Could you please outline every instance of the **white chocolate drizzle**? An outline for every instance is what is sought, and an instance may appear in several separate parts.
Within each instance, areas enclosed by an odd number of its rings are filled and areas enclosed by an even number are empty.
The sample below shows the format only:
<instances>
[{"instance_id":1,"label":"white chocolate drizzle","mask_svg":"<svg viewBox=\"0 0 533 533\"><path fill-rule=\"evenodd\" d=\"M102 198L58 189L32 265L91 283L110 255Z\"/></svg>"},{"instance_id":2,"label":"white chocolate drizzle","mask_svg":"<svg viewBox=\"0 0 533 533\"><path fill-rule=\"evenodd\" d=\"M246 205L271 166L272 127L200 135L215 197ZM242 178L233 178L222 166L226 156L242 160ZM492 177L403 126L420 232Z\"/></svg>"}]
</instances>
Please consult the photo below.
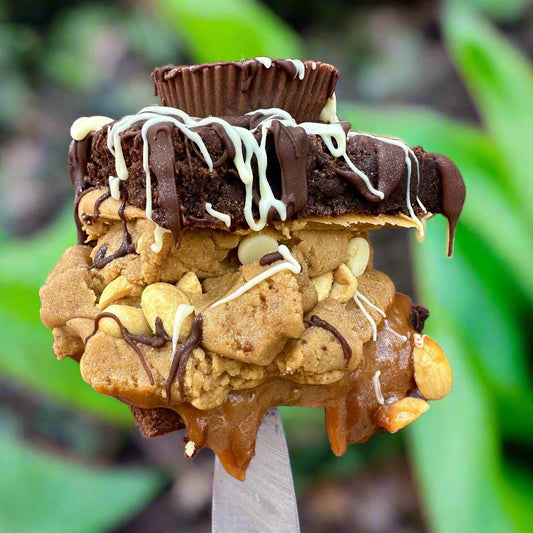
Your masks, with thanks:
<instances>
[{"instance_id":1,"label":"white chocolate drizzle","mask_svg":"<svg viewBox=\"0 0 533 533\"><path fill-rule=\"evenodd\" d=\"M425 335L417 333L416 332L413 336L415 346L419 348L423 348L425 344Z\"/></svg>"},{"instance_id":2,"label":"white chocolate drizzle","mask_svg":"<svg viewBox=\"0 0 533 533\"><path fill-rule=\"evenodd\" d=\"M154 242L151 246L151 251L154 253L160 253L162 249L163 243L163 235L167 233L171 233L171 231L158 225L158 224L154 223L156 227L155 226L154 233Z\"/></svg>"},{"instance_id":3,"label":"white chocolate drizzle","mask_svg":"<svg viewBox=\"0 0 533 533\"><path fill-rule=\"evenodd\" d=\"M265 68L269 69L272 65L272 59L268 57L258 56L260 57L256 57L255 60L262 64Z\"/></svg>"},{"instance_id":4,"label":"white chocolate drizzle","mask_svg":"<svg viewBox=\"0 0 533 533\"><path fill-rule=\"evenodd\" d=\"M372 379L374 388L375 395L378 402L382 405L384 405L385 401L383 395L382 396L381 386L379 378L380 378L381 372L380 370L377 370Z\"/></svg>"},{"instance_id":5,"label":"white chocolate drizzle","mask_svg":"<svg viewBox=\"0 0 533 533\"><path fill-rule=\"evenodd\" d=\"M112 118L105 116L92 116L90 117L80 117L73 122L70 129L70 134L73 140L77 141L81 141L86 138L89 133L97 131L114 120Z\"/></svg>"},{"instance_id":6,"label":"white chocolate drizzle","mask_svg":"<svg viewBox=\"0 0 533 533\"><path fill-rule=\"evenodd\" d=\"M213 208L211 203L207 202L205 205L205 209L208 214L220 220L229 228L231 225L231 219L230 215L221 212L214 209Z\"/></svg>"},{"instance_id":7,"label":"white chocolate drizzle","mask_svg":"<svg viewBox=\"0 0 533 533\"><path fill-rule=\"evenodd\" d=\"M184 304L180 304L177 308L175 315L173 324L172 345L172 352L174 353L177 345L179 341L179 337L180 331L184 321L188 316L194 312L194 307L190 305Z\"/></svg>"},{"instance_id":8,"label":"white chocolate drizzle","mask_svg":"<svg viewBox=\"0 0 533 533\"><path fill-rule=\"evenodd\" d=\"M368 300L363 294L358 291L356 291L353 297L354 300L363 314L370 324L372 329L372 337L373 341L377 341L377 326L375 321L367 310L362 303L364 303L376 311L385 318L386 316L385 312L381 309Z\"/></svg>"},{"instance_id":9,"label":"white chocolate drizzle","mask_svg":"<svg viewBox=\"0 0 533 533\"><path fill-rule=\"evenodd\" d=\"M120 179L117 177L113 176L109 176L109 188L111 196L114 200L120 200Z\"/></svg>"},{"instance_id":10,"label":"white chocolate drizzle","mask_svg":"<svg viewBox=\"0 0 533 533\"><path fill-rule=\"evenodd\" d=\"M285 261L269 268L251 279L234 292L212 304L209 308L215 308L237 298L263 281L284 270L288 270L296 274L300 273L302 268L298 261L293 257L288 248L284 245L280 245L277 251L281 254Z\"/></svg>"},{"instance_id":11,"label":"white chocolate drizzle","mask_svg":"<svg viewBox=\"0 0 533 533\"><path fill-rule=\"evenodd\" d=\"M372 138L401 148L404 152L405 158L405 162L407 169L407 176L406 199L407 207L410 217L416 225L419 235L424 237L425 228L423 224L414 212L411 202L411 183L412 167L411 156L415 162L417 177L417 186L416 201L424 213L427 213L427 210L419 198L418 193L420 182L420 165L415 153L405 142L400 139L379 136L363 132L359 132L349 131L348 137L352 137L363 136Z\"/></svg>"},{"instance_id":12,"label":"white chocolate drizzle","mask_svg":"<svg viewBox=\"0 0 533 533\"><path fill-rule=\"evenodd\" d=\"M322 110L320 114L319 119L324 122L329 123L339 122L337 114L337 108L336 95L334 92L331 97L327 101Z\"/></svg>"},{"instance_id":13,"label":"white chocolate drizzle","mask_svg":"<svg viewBox=\"0 0 533 533\"><path fill-rule=\"evenodd\" d=\"M305 67L304 63L300 60L294 59L288 59L285 61L287 61L293 64L296 70L296 74L295 74L294 78L298 77L301 80L303 80L305 76Z\"/></svg>"}]
</instances>

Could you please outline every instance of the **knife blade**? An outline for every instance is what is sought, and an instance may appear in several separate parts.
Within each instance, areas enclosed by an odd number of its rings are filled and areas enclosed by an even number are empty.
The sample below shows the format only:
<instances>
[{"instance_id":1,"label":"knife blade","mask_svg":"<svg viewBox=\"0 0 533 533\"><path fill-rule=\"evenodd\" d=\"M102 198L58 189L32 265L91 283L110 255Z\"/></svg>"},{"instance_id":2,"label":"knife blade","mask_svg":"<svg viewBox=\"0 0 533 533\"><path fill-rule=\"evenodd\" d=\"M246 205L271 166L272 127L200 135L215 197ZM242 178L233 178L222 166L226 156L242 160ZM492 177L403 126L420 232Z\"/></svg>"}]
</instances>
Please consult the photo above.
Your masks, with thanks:
<instances>
[{"instance_id":1,"label":"knife blade","mask_svg":"<svg viewBox=\"0 0 533 533\"><path fill-rule=\"evenodd\" d=\"M300 533L297 505L287 446L283 429L277 408L271 408L265 415L258 432L254 457L248 468L245 481L239 481L226 473L219 460L215 457L212 509L212 533L233 533L239 531L254 533Z\"/></svg>"}]
</instances>

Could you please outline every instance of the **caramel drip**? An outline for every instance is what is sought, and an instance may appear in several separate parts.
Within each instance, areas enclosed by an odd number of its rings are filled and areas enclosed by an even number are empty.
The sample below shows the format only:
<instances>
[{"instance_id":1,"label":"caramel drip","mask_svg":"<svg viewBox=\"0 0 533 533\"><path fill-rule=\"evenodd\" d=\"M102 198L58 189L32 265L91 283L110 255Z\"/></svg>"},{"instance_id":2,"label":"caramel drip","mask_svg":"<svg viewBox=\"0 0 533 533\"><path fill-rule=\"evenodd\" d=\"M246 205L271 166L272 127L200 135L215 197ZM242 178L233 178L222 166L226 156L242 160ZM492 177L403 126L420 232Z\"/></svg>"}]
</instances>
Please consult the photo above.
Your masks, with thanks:
<instances>
[{"instance_id":1,"label":"caramel drip","mask_svg":"<svg viewBox=\"0 0 533 533\"><path fill-rule=\"evenodd\" d=\"M167 405L171 400L171 388L175 378L178 377L179 390L181 399L184 399L184 379L187 362L192 351L200 345L202 336L202 327L203 317L197 314L192 321L192 330L189 337L177 347L173 355L171 366L165 387L167 398Z\"/></svg>"},{"instance_id":2,"label":"caramel drip","mask_svg":"<svg viewBox=\"0 0 533 533\"><path fill-rule=\"evenodd\" d=\"M144 357L136 342L153 345L148 341L148 337L143 335L135 335L129 332L127 328L125 327L117 316L109 312L102 312L95 317L95 324L93 332L84 340L86 345L91 337L95 335L98 330L99 321L103 318L108 318L112 319L116 322L120 329L122 337L127 344L135 351L149 379L150 385L154 385L154 380L152 372L148 366Z\"/></svg>"},{"instance_id":3,"label":"caramel drip","mask_svg":"<svg viewBox=\"0 0 533 533\"><path fill-rule=\"evenodd\" d=\"M157 188L161 204L165 214L165 218L168 229L172 232L175 245L178 246L181 232L181 219L180 212L178 207L180 203L177 190L175 176L175 159L171 124L162 122L150 127L147 132L147 136L149 147L149 159L150 167L157 179Z\"/></svg>"},{"instance_id":4,"label":"caramel drip","mask_svg":"<svg viewBox=\"0 0 533 533\"><path fill-rule=\"evenodd\" d=\"M124 191L123 199L118 211L119 217L123 226L123 239L121 245L114 253L107 256L106 255L108 249L108 245L102 245L98 250L94 258L93 264L90 268L94 268L98 269L102 268L115 259L122 257L135 252L135 246L132 241L131 235L128 230L124 212L125 210L127 199L127 195Z\"/></svg>"},{"instance_id":5,"label":"caramel drip","mask_svg":"<svg viewBox=\"0 0 533 533\"><path fill-rule=\"evenodd\" d=\"M352 356L352 352L351 348L349 344L342 334L332 325L328 322L322 319L315 315L312 315L309 320L303 320L310 327L314 326L319 327L333 334L340 344L342 348L345 361L345 365L347 366Z\"/></svg>"},{"instance_id":6,"label":"caramel drip","mask_svg":"<svg viewBox=\"0 0 533 533\"><path fill-rule=\"evenodd\" d=\"M441 179L442 195L442 211L448 222L448 256L451 257L453 250L453 246L456 227L465 199L466 193L465 185L461 175L456 165L448 158L439 154L434 154L434 159L437 164Z\"/></svg>"},{"instance_id":7,"label":"caramel drip","mask_svg":"<svg viewBox=\"0 0 533 533\"><path fill-rule=\"evenodd\" d=\"M246 469L254 454L256 435L264 415L270 407L278 405L299 405L309 407L325 407L327 428L332 450L338 456L345 452L347 443L363 442L376 432L378 427L374 420L374 414L380 406L375 396L372 378L377 370L381 371L380 381L386 404L416 391L413 375L412 346L411 336L414 332L409 325L410 298L397 294L387 316L379 327L377 343L369 342L364 345L362 361L356 369L337 382L326 385L304 385L281 379L270 380L252 389L231 393L221 406L206 411L200 410L187 403L175 407L187 427L189 439L193 440L198 448L204 446L213 449L228 472L239 480L245 479Z\"/></svg>"}]
</instances>

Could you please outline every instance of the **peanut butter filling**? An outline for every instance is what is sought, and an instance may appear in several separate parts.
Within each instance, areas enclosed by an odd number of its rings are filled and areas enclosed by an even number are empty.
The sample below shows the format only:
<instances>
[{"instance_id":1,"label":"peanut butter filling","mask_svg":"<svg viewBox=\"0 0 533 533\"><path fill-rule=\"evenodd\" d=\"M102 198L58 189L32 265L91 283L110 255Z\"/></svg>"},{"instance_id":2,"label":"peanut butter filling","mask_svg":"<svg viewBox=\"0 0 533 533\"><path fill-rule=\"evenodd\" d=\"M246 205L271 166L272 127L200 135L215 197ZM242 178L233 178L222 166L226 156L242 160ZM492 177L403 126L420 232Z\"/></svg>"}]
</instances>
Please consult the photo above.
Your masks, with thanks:
<instances>
[{"instance_id":1,"label":"peanut butter filling","mask_svg":"<svg viewBox=\"0 0 533 533\"><path fill-rule=\"evenodd\" d=\"M411 300L396 293L390 278L372 268L372 250L367 237L357 225L331 229L268 228L249 234L195 228L184 233L177 247L169 233L157 236L155 223L147 219L144 211L112 198L106 189L89 191L78 200L78 214L88 242L68 248L41 291L43 322L53 330L55 356L79 359L82 377L98 391L142 409L168 408L179 414L196 449L208 447L215 451L230 474L242 480L253 454L257 429L266 410L275 404L325 407L328 433L333 451L341 456L348 442L364 442L380 427L394 432L419 416L428 406L419 391L428 399L442 398L452 386L448 363L437 344L416 333L410 324Z\"/></svg>"}]
</instances>

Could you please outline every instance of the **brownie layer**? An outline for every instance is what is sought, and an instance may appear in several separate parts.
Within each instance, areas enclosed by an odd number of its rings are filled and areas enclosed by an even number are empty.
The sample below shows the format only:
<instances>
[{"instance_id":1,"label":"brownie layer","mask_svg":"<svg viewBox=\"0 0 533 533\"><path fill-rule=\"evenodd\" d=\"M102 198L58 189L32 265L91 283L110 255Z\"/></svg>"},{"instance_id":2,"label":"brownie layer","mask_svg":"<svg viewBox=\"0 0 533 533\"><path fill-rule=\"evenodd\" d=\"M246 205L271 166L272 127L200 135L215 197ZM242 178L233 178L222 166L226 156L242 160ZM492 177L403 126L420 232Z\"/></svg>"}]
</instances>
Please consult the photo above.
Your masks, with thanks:
<instances>
[{"instance_id":1,"label":"brownie layer","mask_svg":"<svg viewBox=\"0 0 533 533\"><path fill-rule=\"evenodd\" d=\"M393 179L395 184L382 201L371 196L343 159L333 157L318 135L306 135L305 180L307 191L304 205L290 214L292 218L323 216L333 217L353 213L375 216L383 214L393 215L402 214L409 216L407 200L408 172L403 149L371 136L347 137L347 155L360 171L367 175L373 186L381 190L381 182ZM206 213L206 202L211 203L214 209L231 216L231 230L247 228L244 212L245 193L243 185L219 129L211 125L197 129L216 165L211 173L195 145L176 128L172 128L175 182L182 227L221 227L221 221ZM121 136L124 156L128 170L128 178L122 185L127 194L128 202L140 208L146 206L146 179L142 161L143 144L140 131L142 123L136 123ZM418 147L413 150L420 168L420 182L418 188L418 197L429 213L442 213L442 166L437 163L435 156ZM108 186L109 176L116 176L115 159L107 147L107 127L94 134L88 147L87 174L81 188ZM267 178L277 198L283 198L282 174L279 156L271 133L267 142ZM152 173L153 221L168 229L168 215L162 205L157 177ZM416 162L411 155L410 203L417 215L424 213L417 201L417 183ZM253 214L258 215L257 205Z\"/></svg>"}]
</instances>

